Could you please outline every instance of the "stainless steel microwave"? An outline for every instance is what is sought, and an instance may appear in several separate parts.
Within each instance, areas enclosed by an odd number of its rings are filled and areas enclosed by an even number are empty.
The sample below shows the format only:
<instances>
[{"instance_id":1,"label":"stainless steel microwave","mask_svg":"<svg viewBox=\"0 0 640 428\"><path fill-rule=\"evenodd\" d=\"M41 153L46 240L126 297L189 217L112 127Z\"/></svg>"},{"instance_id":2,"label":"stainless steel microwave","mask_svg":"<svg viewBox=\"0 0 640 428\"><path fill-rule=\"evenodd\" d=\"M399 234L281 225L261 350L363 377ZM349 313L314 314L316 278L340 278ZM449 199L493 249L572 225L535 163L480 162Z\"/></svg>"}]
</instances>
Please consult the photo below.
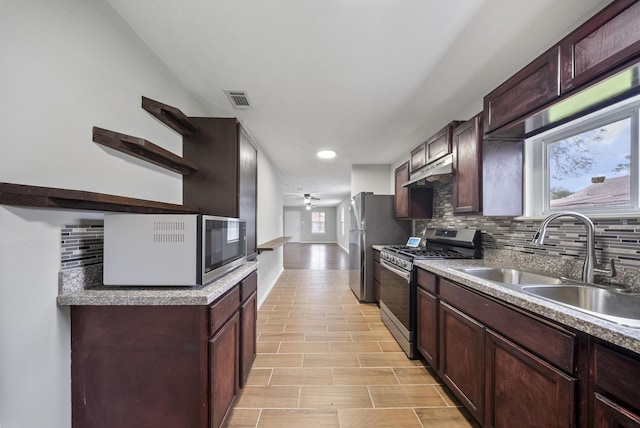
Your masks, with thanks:
<instances>
[{"instance_id":1,"label":"stainless steel microwave","mask_svg":"<svg viewBox=\"0 0 640 428\"><path fill-rule=\"evenodd\" d=\"M246 225L244 220L222 217L192 214L105 214L104 223L104 274L103 283L107 285L146 286L193 286L209 283L246 262Z\"/></svg>"}]
</instances>

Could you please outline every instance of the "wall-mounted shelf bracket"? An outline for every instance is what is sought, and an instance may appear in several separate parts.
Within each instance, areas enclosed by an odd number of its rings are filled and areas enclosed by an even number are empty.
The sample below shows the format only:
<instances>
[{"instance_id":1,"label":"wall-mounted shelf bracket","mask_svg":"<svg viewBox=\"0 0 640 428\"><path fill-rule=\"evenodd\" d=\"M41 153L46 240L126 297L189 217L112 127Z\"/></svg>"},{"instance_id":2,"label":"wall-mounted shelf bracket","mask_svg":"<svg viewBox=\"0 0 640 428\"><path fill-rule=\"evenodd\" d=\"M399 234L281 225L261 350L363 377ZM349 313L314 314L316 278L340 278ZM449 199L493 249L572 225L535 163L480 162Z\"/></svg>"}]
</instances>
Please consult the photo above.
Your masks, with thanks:
<instances>
[{"instance_id":1,"label":"wall-mounted shelf bracket","mask_svg":"<svg viewBox=\"0 0 640 428\"><path fill-rule=\"evenodd\" d=\"M199 130L198 126L193 123L194 122L180 110L176 108L151 99L146 97L142 96L142 108L148 112L166 125L182 135L190 135Z\"/></svg>"},{"instance_id":2,"label":"wall-mounted shelf bracket","mask_svg":"<svg viewBox=\"0 0 640 428\"><path fill-rule=\"evenodd\" d=\"M93 141L119 151L154 164L178 173L184 175L189 175L194 172L198 171L198 167L193 163L144 139L112 131L97 127L93 127Z\"/></svg>"}]
</instances>

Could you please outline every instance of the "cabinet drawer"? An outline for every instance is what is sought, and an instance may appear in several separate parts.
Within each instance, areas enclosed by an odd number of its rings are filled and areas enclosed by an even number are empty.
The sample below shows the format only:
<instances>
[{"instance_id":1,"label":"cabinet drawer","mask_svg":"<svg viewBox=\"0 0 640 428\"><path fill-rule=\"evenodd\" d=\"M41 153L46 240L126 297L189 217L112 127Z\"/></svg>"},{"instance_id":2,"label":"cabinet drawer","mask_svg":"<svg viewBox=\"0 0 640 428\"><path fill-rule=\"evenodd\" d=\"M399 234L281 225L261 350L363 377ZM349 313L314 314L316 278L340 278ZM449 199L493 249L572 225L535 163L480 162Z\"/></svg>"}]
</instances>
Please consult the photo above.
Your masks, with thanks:
<instances>
[{"instance_id":1,"label":"cabinet drawer","mask_svg":"<svg viewBox=\"0 0 640 428\"><path fill-rule=\"evenodd\" d=\"M569 374L574 374L576 347L576 339L574 334L550 323L506 306L453 283L441 277L440 284L440 298L448 302L492 329L497 331Z\"/></svg>"},{"instance_id":2,"label":"cabinet drawer","mask_svg":"<svg viewBox=\"0 0 640 428\"><path fill-rule=\"evenodd\" d=\"M213 335L219 328L223 326L228 319L237 311L240 305L240 288L237 284L233 289L210 305L209 310L209 334Z\"/></svg>"},{"instance_id":3,"label":"cabinet drawer","mask_svg":"<svg viewBox=\"0 0 640 428\"><path fill-rule=\"evenodd\" d=\"M240 285L241 301L244 302L257 290L257 274L254 272L241 281Z\"/></svg>"},{"instance_id":4,"label":"cabinet drawer","mask_svg":"<svg viewBox=\"0 0 640 428\"><path fill-rule=\"evenodd\" d=\"M417 269L417 285L423 289L435 295L439 294L438 293L438 277L435 275L425 270L421 269Z\"/></svg>"},{"instance_id":5,"label":"cabinet drawer","mask_svg":"<svg viewBox=\"0 0 640 428\"><path fill-rule=\"evenodd\" d=\"M596 390L613 398L631 408L635 411L640 411L640 396L638 393L638 381L640 378L640 356L627 353L618 352L599 343L595 343L593 350L593 382Z\"/></svg>"}]
</instances>

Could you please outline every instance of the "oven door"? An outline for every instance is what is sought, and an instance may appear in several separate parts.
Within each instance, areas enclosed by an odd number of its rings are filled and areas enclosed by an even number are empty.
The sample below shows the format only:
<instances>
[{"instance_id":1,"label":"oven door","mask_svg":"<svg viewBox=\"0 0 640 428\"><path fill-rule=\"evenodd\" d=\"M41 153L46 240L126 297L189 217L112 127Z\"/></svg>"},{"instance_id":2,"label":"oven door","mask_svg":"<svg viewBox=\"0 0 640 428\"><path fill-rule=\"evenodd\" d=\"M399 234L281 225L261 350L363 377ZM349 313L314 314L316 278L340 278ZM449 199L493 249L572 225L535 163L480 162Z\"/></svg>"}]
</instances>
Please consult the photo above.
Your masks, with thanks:
<instances>
[{"instance_id":1,"label":"oven door","mask_svg":"<svg viewBox=\"0 0 640 428\"><path fill-rule=\"evenodd\" d=\"M410 359L415 357L415 317L411 315L415 312L415 306L412 310L413 297L412 299L412 283L411 279L412 273L401 269L381 259L380 286L380 301L381 319L390 331Z\"/></svg>"}]
</instances>

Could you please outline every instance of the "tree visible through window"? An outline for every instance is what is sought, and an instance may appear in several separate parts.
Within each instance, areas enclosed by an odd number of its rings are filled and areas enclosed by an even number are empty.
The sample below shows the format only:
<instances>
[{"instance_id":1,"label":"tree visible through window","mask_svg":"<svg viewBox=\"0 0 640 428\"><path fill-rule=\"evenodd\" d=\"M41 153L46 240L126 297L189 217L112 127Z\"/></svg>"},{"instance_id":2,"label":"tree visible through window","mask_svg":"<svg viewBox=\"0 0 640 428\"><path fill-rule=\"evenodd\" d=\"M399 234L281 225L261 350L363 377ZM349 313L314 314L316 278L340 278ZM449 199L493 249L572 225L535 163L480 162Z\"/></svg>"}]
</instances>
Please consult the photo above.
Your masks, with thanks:
<instances>
[{"instance_id":1,"label":"tree visible through window","mask_svg":"<svg viewBox=\"0 0 640 428\"><path fill-rule=\"evenodd\" d=\"M549 142L547 148L548 158L549 208L553 210L602 207L630 207L630 145L631 121L629 117L615 122L579 133L563 139Z\"/></svg>"},{"instance_id":2,"label":"tree visible through window","mask_svg":"<svg viewBox=\"0 0 640 428\"><path fill-rule=\"evenodd\" d=\"M311 233L325 233L325 212L320 211L318 212L311 212Z\"/></svg>"},{"instance_id":3,"label":"tree visible through window","mask_svg":"<svg viewBox=\"0 0 640 428\"><path fill-rule=\"evenodd\" d=\"M577 211L585 214L602 215L637 214L640 209L640 95L629 99L548 131L525 141L525 216L540 216L556 211Z\"/></svg>"}]
</instances>

